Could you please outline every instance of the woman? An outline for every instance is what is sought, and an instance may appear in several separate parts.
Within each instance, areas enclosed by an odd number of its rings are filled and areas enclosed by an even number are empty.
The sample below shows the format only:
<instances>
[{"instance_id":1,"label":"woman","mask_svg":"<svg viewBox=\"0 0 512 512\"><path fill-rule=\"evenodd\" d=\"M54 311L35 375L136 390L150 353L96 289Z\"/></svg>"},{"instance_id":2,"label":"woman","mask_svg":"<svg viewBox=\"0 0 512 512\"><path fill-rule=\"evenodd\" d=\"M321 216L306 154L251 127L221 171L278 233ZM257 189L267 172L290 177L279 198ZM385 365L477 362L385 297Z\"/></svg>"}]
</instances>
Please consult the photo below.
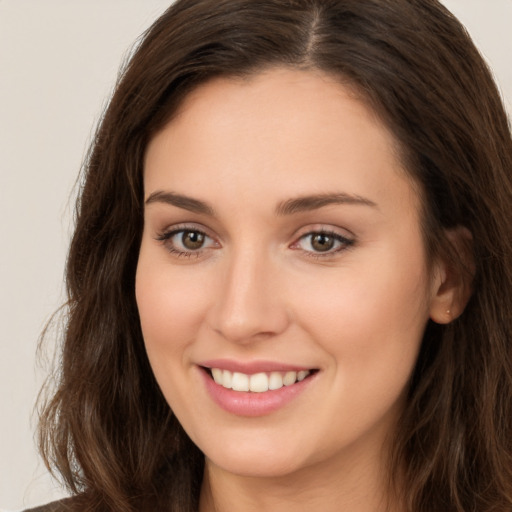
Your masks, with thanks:
<instances>
[{"instance_id":1,"label":"woman","mask_svg":"<svg viewBox=\"0 0 512 512\"><path fill-rule=\"evenodd\" d=\"M512 143L507 119L489 71L460 24L436 0L182 0L175 3L146 34L124 72L100 126L88 160L68 264L69 319L63 348L60 381L41 416L40 443L47 464L60 474L75 497L41 510L133 510L220 511L229 510L474 511L509 510L512 506L512 355L510 350L512 290L511 204Z\"/></svg>"}]
</instances>

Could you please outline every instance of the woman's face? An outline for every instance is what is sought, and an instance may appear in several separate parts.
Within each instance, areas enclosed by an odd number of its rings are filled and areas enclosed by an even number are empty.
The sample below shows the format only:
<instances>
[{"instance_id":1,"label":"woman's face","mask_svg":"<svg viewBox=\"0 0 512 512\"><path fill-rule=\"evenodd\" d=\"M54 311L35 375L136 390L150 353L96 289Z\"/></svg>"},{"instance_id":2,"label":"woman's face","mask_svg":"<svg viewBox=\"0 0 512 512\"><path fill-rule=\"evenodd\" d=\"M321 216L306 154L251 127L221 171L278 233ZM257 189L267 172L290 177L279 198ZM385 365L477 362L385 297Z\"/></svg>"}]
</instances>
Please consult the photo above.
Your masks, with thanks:
<instances>
[{"instance_id":1,"label":"woman's face","mask_svg":"<svg viewBox=\"0 0 512 512\"><path fill-rule=\"evenodd\" d=\"M402 409L404 393L439 286L438 272L428 273L419 219L420 201L395 152L393 137L365 105L348 89L321 73L275 69L244 80L216 79L197 89L186 99L177 116L152 139L145 158L145 222L136 279L136 295L148 357L164 396L188 434L205 454L208 462L226 471L244 475L286 475L303 468L375 462Z\"/></svg>"}]
</instances>

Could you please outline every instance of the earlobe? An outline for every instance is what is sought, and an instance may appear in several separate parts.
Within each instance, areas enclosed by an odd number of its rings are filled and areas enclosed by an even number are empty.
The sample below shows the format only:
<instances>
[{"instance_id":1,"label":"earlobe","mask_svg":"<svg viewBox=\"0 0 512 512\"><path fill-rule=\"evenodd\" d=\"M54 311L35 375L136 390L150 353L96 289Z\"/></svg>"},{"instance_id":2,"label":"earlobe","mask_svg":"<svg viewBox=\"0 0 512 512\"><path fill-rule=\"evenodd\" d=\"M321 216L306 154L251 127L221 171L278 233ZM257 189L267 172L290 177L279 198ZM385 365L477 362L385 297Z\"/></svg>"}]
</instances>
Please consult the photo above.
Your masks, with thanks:
<instances>
[{"instance_id":1,"label":"earlobe","mask_svg":"<svg viewBox=\"0 0 512 512\"><path fill-rule=\"evenodd\" d=\"M448 324L462 314L472 294L472 284L475 271L473 252L472 235L467 228L460 226L446 231L446 238L450 249L436 266L433 282L433 292L430 307L430 319L440 324Z\"/></svg>"}]
</instances>

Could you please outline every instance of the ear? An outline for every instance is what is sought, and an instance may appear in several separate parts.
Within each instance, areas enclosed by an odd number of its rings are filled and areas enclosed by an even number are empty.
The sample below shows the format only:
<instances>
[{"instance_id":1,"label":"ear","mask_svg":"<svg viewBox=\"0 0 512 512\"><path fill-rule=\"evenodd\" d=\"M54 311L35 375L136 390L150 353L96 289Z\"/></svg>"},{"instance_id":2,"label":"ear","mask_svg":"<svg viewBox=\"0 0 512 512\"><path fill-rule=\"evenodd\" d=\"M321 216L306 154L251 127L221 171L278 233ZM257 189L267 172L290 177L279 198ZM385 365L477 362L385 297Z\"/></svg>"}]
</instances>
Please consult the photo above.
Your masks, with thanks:
<instances>
[{"instance_id":1,"label":"ear","mask_svg":"<svg viewBox=\"0 0 512 512\"><path fill-rule=\"evenodd\" d=\"M432 297L430 305L430 319L440 324L447 324L462 314L472 294L472 283L475 271L473 251L473 239L469 230L461 226L446 231L445 235L450 245L450 250L444 257L439 259L434 267Z\"/></svg>"}]
</instances>

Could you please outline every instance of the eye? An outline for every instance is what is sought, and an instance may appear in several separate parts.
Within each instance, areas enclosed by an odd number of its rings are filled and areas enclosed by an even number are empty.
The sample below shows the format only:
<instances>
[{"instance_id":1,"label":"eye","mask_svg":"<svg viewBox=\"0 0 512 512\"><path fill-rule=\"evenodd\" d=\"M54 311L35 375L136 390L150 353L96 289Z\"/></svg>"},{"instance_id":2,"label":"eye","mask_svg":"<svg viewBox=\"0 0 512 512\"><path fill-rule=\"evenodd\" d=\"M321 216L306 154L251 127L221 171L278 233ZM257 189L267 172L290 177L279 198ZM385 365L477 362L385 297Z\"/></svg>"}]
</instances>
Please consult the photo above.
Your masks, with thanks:
<instances>
[{"instance_id":1,"label":"eye","mask_svg":"<svg viewBox=\"0 0 512 512\"><path fill-rule=\"evenodd\" d=\"M183 231L172 238L177 237L181 245L187 250L192 250L192 251L200 249L204 244L206 239L206 235L200 232L194 231Z\"/></svg>"},{"instance_id":2,"label":"eye","mask_svg":"<svg viewBox=\"0 0 512 512\"><path fill-rule=\"evenodd\" d=\"M162 241L168 251L179 256L186 256L199 255L203 250L216 246L216 242L204 232L197 229L178 228L166 232L158 236L157 240Z\"/></svg>"},{"instance_id":3,"label":"eye","mask_svg":"<svg viewBox=\"0 0 512 512\"><path fill-rule=\"evenodd\" d=\"M299 249L315 257L331 255L347 248L353 244L355 241L335 232L322 230L308 233L300 237L299 240L292 245L292 249Z\"/></svg>"}]
</instances>

